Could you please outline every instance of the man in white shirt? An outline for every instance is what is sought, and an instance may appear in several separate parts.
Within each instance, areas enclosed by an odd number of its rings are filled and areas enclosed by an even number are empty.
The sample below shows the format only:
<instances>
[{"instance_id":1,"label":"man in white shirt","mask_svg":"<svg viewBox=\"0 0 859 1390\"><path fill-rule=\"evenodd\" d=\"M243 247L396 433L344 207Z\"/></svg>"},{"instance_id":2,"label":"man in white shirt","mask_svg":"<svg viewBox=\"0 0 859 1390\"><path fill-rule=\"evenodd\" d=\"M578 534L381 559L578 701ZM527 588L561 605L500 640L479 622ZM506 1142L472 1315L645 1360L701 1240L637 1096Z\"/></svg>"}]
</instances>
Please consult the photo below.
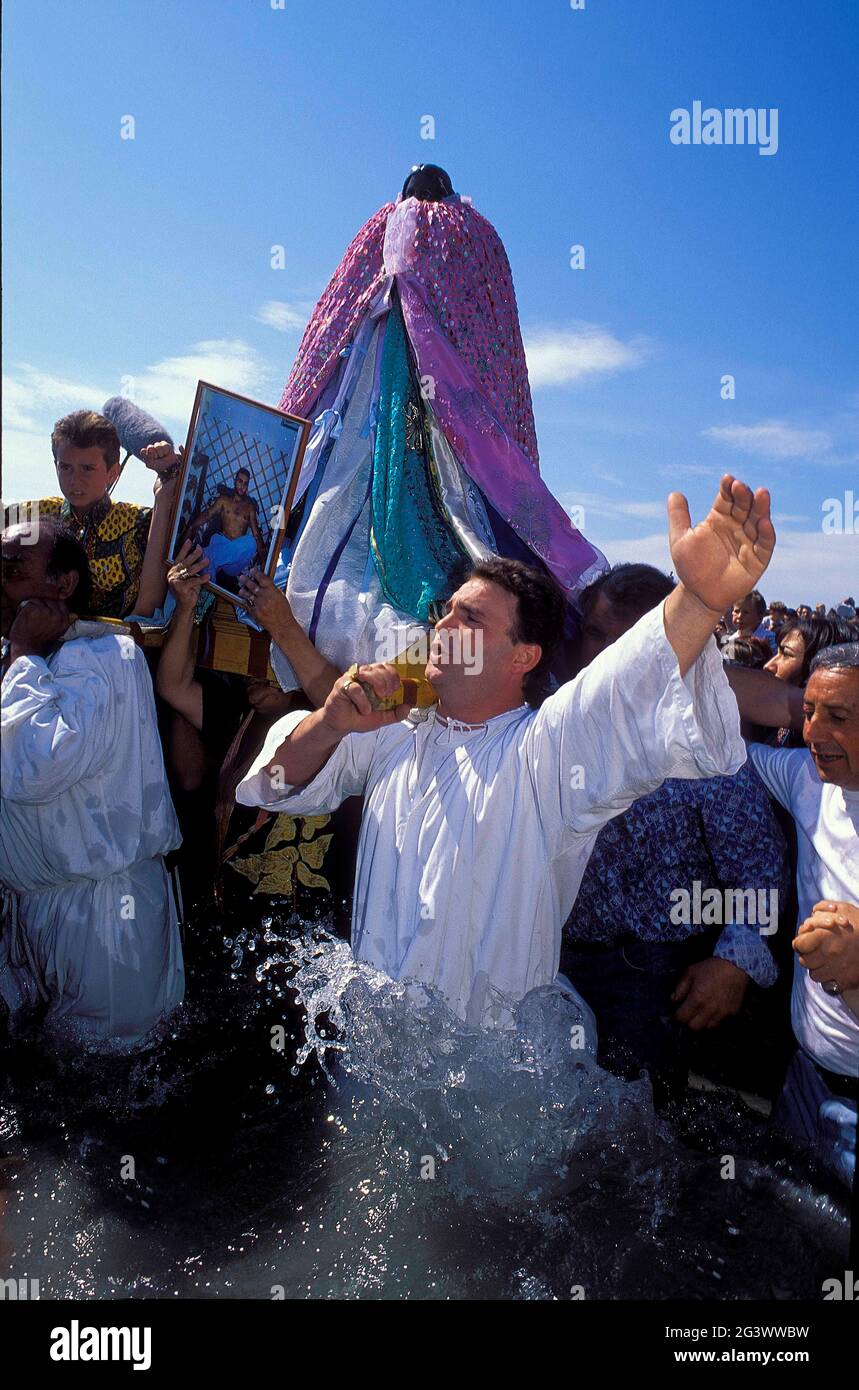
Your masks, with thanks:
<instances>
[{"instance_id":1,"label":"man in white shirt","mask_svg":"<svg viewBox=\"0 0 859 1390\"><path fill-rule=\"evenodd\" d=\"M799 929L794 944L796 959L791 1013L798 1046L775 1115L777 1121L812 1147L849 1185L855 1168L859 1057L859 642L825 649L815 657L804 693L804 749L782 749L749 743L749 757L770 792L793 816L798 833L797 882Z\"/></svg>"},{"instance_id":2,"label":"man in white shirt","mask_svg":"<svg viewBox=\"0 0 859 1390\"><path fill-rule=\"evenodd\" d=\"M11 527L3 535L2 626L9 645L2 683L2 814L0 818L0 885L3 889L3 916L0 937L0 1012L7 1011L14 1031L39 1014L42 1031L54 1041L97 1051L125 1051L146 1042L183 999L184 975L177 915L163 857L181 841L164 771L150 678L144 657L130 636L113 634L105 624L72 622L70 604L86 612L84 597L89 581L86 555L75 538L43 520L36 542L27 527Z\"/></svg>"},{"instance_id":3,"label":"man in white shirt","mask_svg":"<svg viewBox=\"0 0 859 1390\"><path fill-rule=\"evenodd\" d=\"M289 715L276 723L236 795L240 802L297 813L329 812L350 794L364 793L352 927L353 952L396 979L415 979L439 988L457 1014L476 1025L505 1019L510 1003L555 980L562 927L575 896L592 846L602 824L667 778L733 774L745 760L737 712L712 635L723 609L752 588L769 561L775 541L767 496L726 475L707 519L692 529L686 499L675 492L668 500L672 560L680 582L670 596L583 672L534 709L525 702L525 685L543 670L560 627L563 599L543 575L508 560L485 561L453 596L437 629L426 672L440 699L425 718L403 706L376 712L355 676L340 677L321 710ZM448 638L468 631L482 635L482 669L445 658L444 648L469 648ZM400 679L393 666L362 666L360 678L381 698L395 694Z\"/></svg>"}]
</instances>

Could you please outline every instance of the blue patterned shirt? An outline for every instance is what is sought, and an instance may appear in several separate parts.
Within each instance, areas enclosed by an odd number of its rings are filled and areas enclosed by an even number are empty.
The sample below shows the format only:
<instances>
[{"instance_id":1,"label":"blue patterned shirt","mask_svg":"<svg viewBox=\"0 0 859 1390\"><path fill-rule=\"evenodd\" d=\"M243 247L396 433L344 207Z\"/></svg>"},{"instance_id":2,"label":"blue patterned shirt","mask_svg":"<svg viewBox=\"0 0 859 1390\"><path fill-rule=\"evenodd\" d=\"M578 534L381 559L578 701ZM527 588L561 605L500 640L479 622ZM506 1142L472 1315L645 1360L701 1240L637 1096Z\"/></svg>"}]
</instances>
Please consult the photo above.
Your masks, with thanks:
<instances>
[{"instance_id":1,"label":"blue patterned shirt","mask_svg":"<svg viewBox=\"0 0 859 1390\"><path fill-rule=\"evenodd\" d=\"M690 904L706 900L707 889L763 890L768 914L774 889L785 903L790 885L786 843L762 783L747 762L735 776L692 780L670 779L604 826L596 841L574 907L563 930L568 943L614 943L619 937L632 935L646 942L680 942L707 929L711 916L698 923L678 920L684 909L677 890L686 889ZM733 962L761 986L773 983L778 971L758 924L749 922L750 913L739 912L724 925L713 954ZM721 914L711 920L722 922Z\"/></svg>"}]
</instances>

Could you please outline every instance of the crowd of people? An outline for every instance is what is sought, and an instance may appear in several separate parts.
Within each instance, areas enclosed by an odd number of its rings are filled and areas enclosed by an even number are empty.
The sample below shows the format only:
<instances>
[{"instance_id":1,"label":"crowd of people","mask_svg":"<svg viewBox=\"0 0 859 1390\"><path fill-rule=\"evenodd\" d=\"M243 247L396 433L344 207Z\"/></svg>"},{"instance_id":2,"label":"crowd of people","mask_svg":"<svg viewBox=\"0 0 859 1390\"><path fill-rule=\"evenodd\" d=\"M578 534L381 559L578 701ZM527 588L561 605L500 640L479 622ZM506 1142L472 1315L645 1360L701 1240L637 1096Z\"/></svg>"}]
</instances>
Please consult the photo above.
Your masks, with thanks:
<instances>
[{"instance_id":1,"label":"crowd of people","mask_svg":"<svg viewBox=\"0 0 859 1390\"><path fill-rule=\"evenodd\" d=\"M859 1058L859 621L851 598L833 613L766 603L756 587L774 545L766 495L727 478L706 521L694 528L677 493L669 501L674 578L640 563L601 572L578 596L576 636L569 638L569 602L548 572L500 555L476 562L434 626L426 673L438 703L413 709L399 671L382 661L342 670L321 654L293 614L285 591L252 565L238 578L243 602L298 677L299 692L198 667L198 601L211 559L189 536L168 571L166 508L181 460L168 443L152 446L145 461L157 472L152 510L112 501L120 448L110 421L84 410L57 422L52 440L62 498L42 499L3 534L3 619L0 1009L15 1036L35 1030L56 1042L102 1052L154 1044L184 997L179 877L188 917L205 909L231 855L278 816L302 826L287 849L291 878L274 865L266 892L305 889L328 907L354 871L350 930L354 954L393 977L431 983L468 1026L500 1026L528 990L557 983L579 999L602 1063L628 1076L648 1071L658 1100L683 1094L691 1066L775 1097L774 1118L849 1184L855 1164ZM173 613L160 650L138 645L133 621L165 607ZM450 635L480 630L480 668L455 661ZM245 815L248 827L226 851L230 822Z\"/></svg>"}]
</instances>

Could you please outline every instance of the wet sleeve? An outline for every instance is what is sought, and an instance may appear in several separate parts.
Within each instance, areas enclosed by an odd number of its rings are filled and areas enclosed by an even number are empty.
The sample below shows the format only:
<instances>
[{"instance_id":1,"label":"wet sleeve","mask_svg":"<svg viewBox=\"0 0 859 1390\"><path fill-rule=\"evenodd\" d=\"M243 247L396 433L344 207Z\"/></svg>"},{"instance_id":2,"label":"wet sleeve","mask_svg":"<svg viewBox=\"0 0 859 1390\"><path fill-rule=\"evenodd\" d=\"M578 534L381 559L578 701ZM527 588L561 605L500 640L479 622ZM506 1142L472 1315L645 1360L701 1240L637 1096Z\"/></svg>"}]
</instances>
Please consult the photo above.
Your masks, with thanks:
<instances>
[{"instance_id":1,"label":"wet sleeve","mask_svg":"<svg viewBox=\"0 0 859 1390\"><path fill-rule=\"evenodd\" d=\"M53 673L45 660L36 656L22 656L12 663L2 683L0 706L2 777L3 796L9 800L35 804L51 801L81 781L98 773L110 754L110 741L106 734L112 723L112 686L106 670L97 664L77 660L73 653L64 652L64 669L60 675Z\"/></svg>"}]
</instances>

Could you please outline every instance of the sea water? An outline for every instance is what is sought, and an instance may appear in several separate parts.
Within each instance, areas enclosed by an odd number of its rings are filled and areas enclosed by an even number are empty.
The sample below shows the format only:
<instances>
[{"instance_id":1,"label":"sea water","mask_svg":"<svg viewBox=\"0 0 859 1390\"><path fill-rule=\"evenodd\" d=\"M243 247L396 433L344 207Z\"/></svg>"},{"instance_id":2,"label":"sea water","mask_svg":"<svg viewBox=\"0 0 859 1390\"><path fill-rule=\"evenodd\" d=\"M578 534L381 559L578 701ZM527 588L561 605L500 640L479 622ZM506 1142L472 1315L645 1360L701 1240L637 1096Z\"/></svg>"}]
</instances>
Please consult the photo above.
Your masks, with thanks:
<instances>
[{"instance_id":1,"label":"sea water","mask_svg":"<svg viewBox=\"0 0 859 1390\"><path fill-rule=\"evenodd\" d=\"M33 1044L8 1046L0 1054L9 1069L0 1107L0 1138L10 1187L0 1241L4 1278L38 1279L40 1298L161 1297L548 1299L819 1297L823 1279L845 1266L848 1206L820 1175L804 1168L770 1139L761 1121L729 1100L700 1096L674 1121L655 1115L647 1081L624 1082L600 1068L581 1042L583 1018L573 998L554 989L533 991L496 1030L468 1029L430 988L391 981L362 963L326 927L274 916L230 932L218 927L188 943L189 1000L168 1039L143 1057L113 1061L47 1056Z\"/></svg>"}]
</instances>

